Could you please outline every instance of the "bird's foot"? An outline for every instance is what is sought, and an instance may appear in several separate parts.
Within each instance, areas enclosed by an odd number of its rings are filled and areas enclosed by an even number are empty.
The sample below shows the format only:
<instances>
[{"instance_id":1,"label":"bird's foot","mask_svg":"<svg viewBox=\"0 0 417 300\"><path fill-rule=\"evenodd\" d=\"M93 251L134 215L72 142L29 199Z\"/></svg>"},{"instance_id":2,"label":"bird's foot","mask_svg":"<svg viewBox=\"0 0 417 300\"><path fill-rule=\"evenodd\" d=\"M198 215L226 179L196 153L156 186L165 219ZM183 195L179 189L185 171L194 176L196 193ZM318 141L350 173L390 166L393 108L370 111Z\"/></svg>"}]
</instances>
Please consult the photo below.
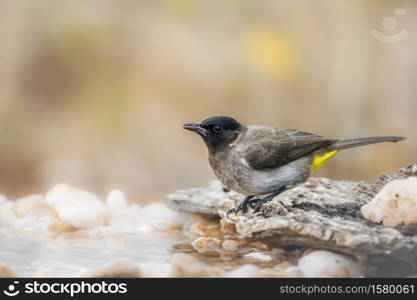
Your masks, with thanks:
<instances>
[{"instance_id":1,"label":"bird's foot","mask_svg":"<svg viewBox=\"0 0 417 300\"><path fill-rule=\"evenodd\" d=\"M254 196L248 196L243 202L238 205L238 207L228 210L226 214L227 216L231 213L235 213L235 214L241 211L246 212L248 207L252 208L255 213L260 212L261 208L262 208L263 204L268 202L275 198L278 194L280 194L282 190L275 192L268 195L262 198L257 198L253 199Z\"/></svg>"},{"instance_id":2,"label":"bird's foot","mask_svg":"<svg viewBox=\"0 0 417 300\"><path fill-rule=\"evenodd\" d=\"M289 189L285 186L275 192L272 193L266 196L261 199L259 199L259 201L254 208L255 213L260 211L263 204L268 202L272 200L277 196L287 189ZM285 206L280 200L279 203L283 206Z\"/></svg>"},{"instance_id":3,"label":"bird's foot","mask_svg":"<svg viewBox=\"0 0 417 300\"><path fill-rule=\"evenodd\" d=\"M268 202L270 200L266 199L268 197L266 197L259 199L259 198L251 200L250 206L254 211L256 213L260 211L264 203Z\"/></svg>"},{"instance_id":4,"label":"bird's foot","mask_svg":"<svg viewBox=\"0 0 417 300\"><path fill-rule=\"evenodd\" d=\"M228 216L230 213L234 213L235 214L241 211L246 212L248 207L251 203L253 200L250 200L255 196L248 196L235 208L233 208L227 211L226 215ZM255 200L257 199L253 199Z\"/></svg>"},{"instance_id":5,"label":"bird's foot","mask_svg":"<svg viewBox=\"0 0 417 300\"><path fill-rule=\"evenodd\" d=\"M243 212L247 212L248 207L252 208L255 213L260 211L263 204L269 201L268 199L264 199L267 197L263 198L257 198L249 200L245 200L241 203L235 208L231 209L227 211L226 215L229 216L230 213L232 213L236 214L242 211Z\"/></svg>"}]
</instances>

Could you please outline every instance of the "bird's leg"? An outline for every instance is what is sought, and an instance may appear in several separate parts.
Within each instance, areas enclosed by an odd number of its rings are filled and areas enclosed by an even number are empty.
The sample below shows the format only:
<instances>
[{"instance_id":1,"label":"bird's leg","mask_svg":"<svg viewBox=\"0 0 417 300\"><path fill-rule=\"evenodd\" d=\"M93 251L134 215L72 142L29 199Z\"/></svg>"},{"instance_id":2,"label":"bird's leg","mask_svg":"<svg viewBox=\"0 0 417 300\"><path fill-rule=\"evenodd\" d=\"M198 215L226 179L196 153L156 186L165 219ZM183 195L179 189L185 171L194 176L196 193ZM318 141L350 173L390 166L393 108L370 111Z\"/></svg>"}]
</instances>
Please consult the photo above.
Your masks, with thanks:
<instances>
[{"instance_id":1,"label":"bird's leg","mask_svg":"<svg viewBox=\"0 0 417 300\"><path fill-rule=\"evenodd\" d=\"M237 206L239 207L233 208L227 211L227 216L230 213L236 213L240 211L246 211L248 206L250 205L253 200L250 200L255 196L252 195L248 196Z\"/></svg>"},{"instance_id":2,"label":"bird's leg","mask_svg":"<svg viewBox=\"0 0 417 300\"><path fill-rule=\"evenodd\" d=\"M260 199L253 199L250 203L251 208L253 208L255 212L259 212L263 204L268 202L272 200L277 196L289 188L286 187L286 185L278 190Z\"/></svg>"},{"instance_id":3,"label":"bird's leg","mask_svg":"<svg viewBox=\"0 0 417 300\"><path fill-rule=\"evenodd\" d=\"M253 194L252 196L247 196L244 201L242 201L237 208L230 209L227 213L227 215L230 213L236 213L240 211L246 211L248 206L250 206L254 211L255 212L259 212L263 204L268 202L272 200L277 196L291 187L288 186L284 186L282 187L276 191L262 198L258 198L252 199L254 198Z\"/></svg>"}]
</instances>

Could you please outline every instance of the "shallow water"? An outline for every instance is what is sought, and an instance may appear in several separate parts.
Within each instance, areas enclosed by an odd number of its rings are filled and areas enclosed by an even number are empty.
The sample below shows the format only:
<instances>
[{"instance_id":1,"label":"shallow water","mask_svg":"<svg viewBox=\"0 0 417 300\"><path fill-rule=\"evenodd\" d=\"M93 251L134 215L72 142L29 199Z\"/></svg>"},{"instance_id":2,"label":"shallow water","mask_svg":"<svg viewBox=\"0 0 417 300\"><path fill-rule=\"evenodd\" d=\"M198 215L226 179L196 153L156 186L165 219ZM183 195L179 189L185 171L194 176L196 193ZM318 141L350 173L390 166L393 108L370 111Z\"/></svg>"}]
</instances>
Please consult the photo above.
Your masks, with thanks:
<instances>
[{"instance_id":1,"label":"shallow water","mask_svg":"<svg viewBox=\"0 0 417 300\"><path fill-rule=\"evenodd\" d=\"M94 195L65 184L56 185L47 195L33 195L13 201L3 199L0 203L0 262L6 264L19 276L26 277L41 276L70 277L99 276L116 272L116 276L123 276L130 267L139 268L141 277L191 277L198 276L207 277L226 276L228 272L246 264L256 265L249 275L264 276L260 268L278 268L276 273L266 270L268 275L279 276L282 269L278 264L288 263L286 255L272 255L271 250L262 243L254 244L239 237L233 224L224 224L217 218L211 218L172 211L163 203L153 203L143 207L134 204L129 205L121 191L115 190L111 191L106 202L100 200ZM121 259L125 259L123 270L118 269Z\"/></svg>"},{"instance_id":2,"label":"shallow water","mask_svg":"<svg viewBox=\"0 0 417 300\"><path fill-rule=\"evenodd\" d=\"M58 277L73 277L78 276L82 270L93 268L99 268L121 258L126 258L138 263L150 263L167 264L174 244L181 240L182 236L178 233L130 234L118 234L103 238L79 237L71 233L48 236L41 234L25 233L7 230L1 230L0 235L1 242L0 257L0 262L8 263L19 276L26 277L32 277L39 268L53 268Z\"/></svg>"}]
</instances>

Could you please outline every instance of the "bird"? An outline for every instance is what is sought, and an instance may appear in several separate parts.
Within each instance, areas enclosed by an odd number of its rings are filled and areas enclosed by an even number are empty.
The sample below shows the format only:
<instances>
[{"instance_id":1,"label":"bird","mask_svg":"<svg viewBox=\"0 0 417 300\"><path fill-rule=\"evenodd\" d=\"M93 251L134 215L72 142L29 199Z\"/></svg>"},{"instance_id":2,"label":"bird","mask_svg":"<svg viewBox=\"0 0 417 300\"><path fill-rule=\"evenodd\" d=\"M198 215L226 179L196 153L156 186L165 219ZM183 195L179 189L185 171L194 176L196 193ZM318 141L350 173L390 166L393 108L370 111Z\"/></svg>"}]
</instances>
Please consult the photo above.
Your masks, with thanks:
<instances>
[{"instance_id":1,"label":"bird","mask_svg":"<svg viewBox=\"0 0 417 300\"><path fill-rule=\"evenodd\" d=\"M247 196L236 208L227 211L236 213L240 211L246 211L248 207L253 208L255 212L259 212L263 204L271 200L281 193L302 184L310 177L311 173L321 167L331 158L341 150L382 142L397 142L405 139L405 137L397 136L381 136L346 139L334 139L298 130L276 128L257 125L243 125L231 117L225 116L210 117L199 123L184 123L182 128L196 133L201 136L208 149L209 163L214 173L226 188Z\"/></svg>"}]
</instances>

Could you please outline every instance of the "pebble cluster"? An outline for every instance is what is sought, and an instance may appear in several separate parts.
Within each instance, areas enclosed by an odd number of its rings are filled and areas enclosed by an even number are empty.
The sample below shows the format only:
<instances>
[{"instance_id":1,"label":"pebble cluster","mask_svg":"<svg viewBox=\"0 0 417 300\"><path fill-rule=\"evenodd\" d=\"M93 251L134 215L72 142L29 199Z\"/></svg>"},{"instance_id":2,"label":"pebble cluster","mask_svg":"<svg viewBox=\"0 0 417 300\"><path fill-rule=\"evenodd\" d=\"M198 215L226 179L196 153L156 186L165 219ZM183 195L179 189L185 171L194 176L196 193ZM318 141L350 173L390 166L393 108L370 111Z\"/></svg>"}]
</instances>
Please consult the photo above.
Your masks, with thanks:
<instances>
[{"instance_id":1,"label":"pebble cluster","mask_svg":"<svg viewBox=\"0 0 417 300\"><path fill-rule=\"evenodd\" d=\"M140 232L151 235L157 232L181 232L185 239L173 248L170 260L165 263L140 263L124 258L116 258L107 264L93 268L81 270L73 276L85 277L360 277L364 275L360 265L354 258L329 251L309 249L305 250L287 250L279 248L270 248L262 240L244 239L236 231L235 226L218 217L184 213L171 210L163 203L155 203L142 207L136 204L128 204L123 192L119 190L112 190L104 202L95 195L66 184L59 184L51 189L46 195L33 195L11 201L0 195L0 230L10 229L47 235L68 233L81 234L88 237L100 237L116 233ZM372 201L362 207L362 215L373 222L382 222L385 226L416 225L417 177L412 177L408 179L396 180L386 185ZM0 262L0 277L15 277L19 276L7 262ZM44 267L37 270L33 277L55 277L60 275L53 268Z\"/></svg>"}]
</instances>

